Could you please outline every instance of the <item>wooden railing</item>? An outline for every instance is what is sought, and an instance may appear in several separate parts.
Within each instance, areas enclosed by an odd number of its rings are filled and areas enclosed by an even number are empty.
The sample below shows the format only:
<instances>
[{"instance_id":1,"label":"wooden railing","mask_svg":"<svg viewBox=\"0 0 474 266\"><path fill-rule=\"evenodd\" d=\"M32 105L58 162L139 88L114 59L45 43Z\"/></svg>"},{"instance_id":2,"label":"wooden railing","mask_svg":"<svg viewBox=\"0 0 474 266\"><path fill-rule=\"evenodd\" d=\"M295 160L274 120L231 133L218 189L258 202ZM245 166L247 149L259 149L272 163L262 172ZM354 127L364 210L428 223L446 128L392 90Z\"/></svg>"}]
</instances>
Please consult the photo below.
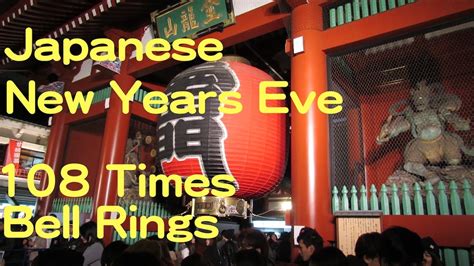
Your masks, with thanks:
<instances>
[{"instance_id":1,"label":"wooden railing","mask_svg":"<svg viewBox=\"0 0 474 266\"><path fill-rule=\"evenodd\" d=\"M105 101L108 98L110 98L111 92L112 91L111 87L107 87L94 91L94 96L92 101L92 105L93 104Z\"/></svg>"},{"instance_id":2,"label":"wooden railing","mask_svg":"<svg viewBox=\"0 0 474 266\"><path fill-rule=\"evenodd\" d=\"M330 28L336 27L345 24L370 16L375 15L382 12L403 6L407 4L415 2L417 0L350 0L348 1L339 1L333 5L328 6L326 9L326 13L325 18L327 22L326 25Z\"/></svg>"},{"instance_id":3,"label":"wooden railing","mask_svg":"<svg viewBox=\"0 0 474 266\"><path fill-rule=\"evenodd\" d=\"M359 190L353 185L349 191L345 185L340 191L337 187L333 187L332 194L332 206L333 212L338 211L382 211L384 215L474 215L474 203L471 190L471 185L468 180L464 180L462 188L458 188L455 182L451 181L447 187L444 182L439 182L435 190L429 182L423 189L419 184L415 184L412 189L405 184L398 188L394 183L390 188L382 184L379 192L373 184L368 190L362 185Z\"/></svg>"},{"instance_id":4,"label":"wooden railing","mask_svg":"<svg viewBox=\"0 0 474 266\"><path fill-rule=\"evenodd\" d=\"M134 95L134 101L141 103L143 103L145 97L150 91L142 87L143 88L139 88L137 92ZM155 104L151 105L152 108L159 108L159 105ZM155 96L154 98L156 98Z\"/></svg>"},{"instance_id":5,"label":"wooden railing","mask_svg":"<svg viewBox=\"0 0 474 266\"><path fill-rule=\"evenodd\" d=\"M382 184L379 191L373 184L368 191L365 186L361 186L358 190L354 185L349 190L345 185L340 189L333 187L332 194L332 208L333 212L342 211L380 211L385 215L454 215L470 215L474 215L474 202L471 189L471 184L468 180L464 180L460 188L453 180L447 186L444 182L440 182L434 187L429 183L423 187L418 184L413 185L413 188L403 183L400 188L394 184L388 187ZM446 265L469 265L469 259L470 255L467 249L445 247L441 249L441 255Z\"/></svg>"},{"instance_id":6,"label":"wooden railing","mask_svg":"<svg viewBox=\"0 0 474 266\"><path fill-rule=\"evenodd\" d=\"M81 198L57 198L53 200L52 208L52 212L63 212L63 206L65 205L69 205L70 207L74 205L78 205L80 210L80 213L91 213L92 211L93 200L92 197L85 197Z\"/></svg>"},{"instance_id":7,"label":"wooden railing","mask_svg":"<svg viewBox=\"0 0 474 266\"><path fill-rule=\"evenodd\" d=\"M92 104L99 103L104 101L111 96L112 90L110 86L94 91L94 98L93 96ZM135 101L141 103L143 102L144 98L150 91L147 89L141 86L133 96L133 101ZM151 107L155 108L159 108L159 105L151 105Z\"/></svg>"}]
</instances>

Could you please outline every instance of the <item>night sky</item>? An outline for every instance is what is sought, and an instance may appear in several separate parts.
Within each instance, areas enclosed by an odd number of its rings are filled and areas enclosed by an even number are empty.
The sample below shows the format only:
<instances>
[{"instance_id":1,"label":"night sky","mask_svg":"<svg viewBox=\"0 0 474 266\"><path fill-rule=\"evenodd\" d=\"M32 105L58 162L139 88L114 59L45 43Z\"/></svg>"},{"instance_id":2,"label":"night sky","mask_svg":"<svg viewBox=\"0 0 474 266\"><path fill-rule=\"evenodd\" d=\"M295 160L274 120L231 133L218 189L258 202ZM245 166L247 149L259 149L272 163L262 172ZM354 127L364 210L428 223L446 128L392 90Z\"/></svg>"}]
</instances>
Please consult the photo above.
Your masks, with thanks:
<instances>
[{"instance_id":1,"label":"night sky","mask_svg":"<svg viewBox=\"0 0 474 266\"><path fill-rule=\"evenodd\" d=\"M30 114L18 100L15 100L14 109L14 114L7 114L6 105L6 82L11 79L23 92L27 91L28 87L28 83L29 79L22 72L4 71L0 70L0 115L8 116L11 117L29 122L47 126L48 122L49 115L43 114L36 107L36 112L34 115ZM38 93L36 96L38 97Z\"/></svg>"}]
</instances>

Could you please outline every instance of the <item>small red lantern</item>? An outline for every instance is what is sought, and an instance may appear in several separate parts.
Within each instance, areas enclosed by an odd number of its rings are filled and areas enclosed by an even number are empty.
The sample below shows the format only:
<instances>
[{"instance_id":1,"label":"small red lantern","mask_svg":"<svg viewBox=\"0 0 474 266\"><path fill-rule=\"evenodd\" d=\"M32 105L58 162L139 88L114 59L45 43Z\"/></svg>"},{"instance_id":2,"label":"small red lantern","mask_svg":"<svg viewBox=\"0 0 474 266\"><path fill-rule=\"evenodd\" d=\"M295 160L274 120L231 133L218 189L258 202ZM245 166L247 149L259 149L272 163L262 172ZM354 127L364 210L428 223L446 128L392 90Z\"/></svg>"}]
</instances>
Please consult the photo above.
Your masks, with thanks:
<instances>
[{"instance_id":1,"label":"small red lantern","mask_svg":"<svg viewBox=\"0 0 474 266\"><path fill-rule=\"evenodd\" d=\"M230 174L236 179L236 197L245 198L258 198L273 190L281 180L286 166L286 129L287 123L285 114L264 114L259 111L259 82L273 80L268 74L252 66L239 62L227 62L219 61L206 63L189 68L175 77L168 86L166 91L168 95L176 91L189 91L196 95L201 91L215 91L219 94L225 91L235 91L241 93L242 112L235 114L224 114L218 111L220 103L217 98L207 100L205 114L195 114L177 115L170 112L161 115L158 127L158 163L165 175L177 174L184 177L196 174L203 174L210 178L219 174ZM266 106L281 107L285 105L285 101L269 101ZM282 93L281 88L269 88L266 93Z\"/></svg>"}]
</instances>

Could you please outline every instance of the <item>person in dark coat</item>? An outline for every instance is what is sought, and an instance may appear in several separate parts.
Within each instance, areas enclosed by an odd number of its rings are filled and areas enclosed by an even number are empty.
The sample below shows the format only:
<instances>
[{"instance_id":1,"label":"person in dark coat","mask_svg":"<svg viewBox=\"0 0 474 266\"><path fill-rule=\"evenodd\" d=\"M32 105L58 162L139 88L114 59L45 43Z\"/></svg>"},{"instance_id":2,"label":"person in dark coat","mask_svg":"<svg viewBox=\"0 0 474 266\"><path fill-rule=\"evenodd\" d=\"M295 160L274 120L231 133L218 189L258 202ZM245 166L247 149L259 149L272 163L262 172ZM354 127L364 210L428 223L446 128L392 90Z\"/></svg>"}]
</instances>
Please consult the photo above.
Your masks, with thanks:
<instances>
[{"instance_id":1,"label":"person in dark coat","mask_svg":"<svg viewBox=\"0 0 474 266\"><path fill-rule=\"evenodd\" d=\"M237 244L234 240L234 230L230 229L228 230L224 230L222 233L222 237L225 242L221 248L221 252L220 252L223 258L225 266L230 266L235 264L235 255L237 252L238 248Z\"/></svg>"},{"instance_id":2,"label":"person in dark coat","mask_svg":"<svg viewBox=\"0 0 474 266\"><path fill-rule=\"evenodd\" d=\"M206 242L206 246L207 246L204 252L204 256L206 260L210 262L212 266L225 266L225 262L222 255L220 251L217 247L217 244L216 239L207 239Z\"/></svg>"},{"instance_id":3,"label":"person in dark coat","mask_svg":"<svg viewBox=\"0 0 474 266\"><path fill-rule=\"evenodd\" d=\"M283 232L280 237L279 243L276 252L276 261L279 262L283 262L290 263L291 261L291 252L292 246L291 241L291 237L290 233L286 232Z\"/></svg>"}]
</instances>

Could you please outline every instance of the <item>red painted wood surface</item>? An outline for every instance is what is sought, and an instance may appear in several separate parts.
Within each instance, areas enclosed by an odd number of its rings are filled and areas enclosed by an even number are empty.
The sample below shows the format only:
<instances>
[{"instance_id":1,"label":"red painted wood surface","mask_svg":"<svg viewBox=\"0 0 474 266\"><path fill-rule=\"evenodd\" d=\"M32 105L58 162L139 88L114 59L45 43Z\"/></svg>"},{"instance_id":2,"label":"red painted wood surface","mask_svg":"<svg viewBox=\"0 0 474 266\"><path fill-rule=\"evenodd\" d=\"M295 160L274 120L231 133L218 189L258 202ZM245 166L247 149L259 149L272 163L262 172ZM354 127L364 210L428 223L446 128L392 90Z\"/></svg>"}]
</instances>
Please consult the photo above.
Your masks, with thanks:
<instances>
[{"instance_id":1,"label":"red painted wood surface","mask_svg":"<svg viewBox=\"0 0 474 266\"><path fill-rule=\"evenodd\" d=\"M400 226L405 227L417 233L422 237L426 237L428 236L432 237L439 246L448 247L453 247L466 248L470 246L470 243L474 237L474 216L470 215L442 215L430 216L426 215L422 216L418 215L407 216L401 215L394 216L390 215L382 216L382 229L386 229L392 226Z\"/></svg>"},{"instance_id":2,"label":"red painted wood surface","mask_svg":"<svg viewBox=\"0 0 474 266\"><path fill-rule=\"evenodd\" d=\"M300 225L315 228L322 235L325 240L334 240L335 234L331 205L329 139L329 130L328 115L321 113L317 107L313 106L307 114L299 114L292 104L291 109L291 169L292 183L293 225ZM292 12L292 38L304 37L304 52L292 56L291 65L291 89L297 93L301 99L306 99L309 93L314 91L318 95L327 90L327 58L321 47L323 39L322 30L322 8L317 4L305 4L294 8Z\"/></svg>"}]
</instances>

